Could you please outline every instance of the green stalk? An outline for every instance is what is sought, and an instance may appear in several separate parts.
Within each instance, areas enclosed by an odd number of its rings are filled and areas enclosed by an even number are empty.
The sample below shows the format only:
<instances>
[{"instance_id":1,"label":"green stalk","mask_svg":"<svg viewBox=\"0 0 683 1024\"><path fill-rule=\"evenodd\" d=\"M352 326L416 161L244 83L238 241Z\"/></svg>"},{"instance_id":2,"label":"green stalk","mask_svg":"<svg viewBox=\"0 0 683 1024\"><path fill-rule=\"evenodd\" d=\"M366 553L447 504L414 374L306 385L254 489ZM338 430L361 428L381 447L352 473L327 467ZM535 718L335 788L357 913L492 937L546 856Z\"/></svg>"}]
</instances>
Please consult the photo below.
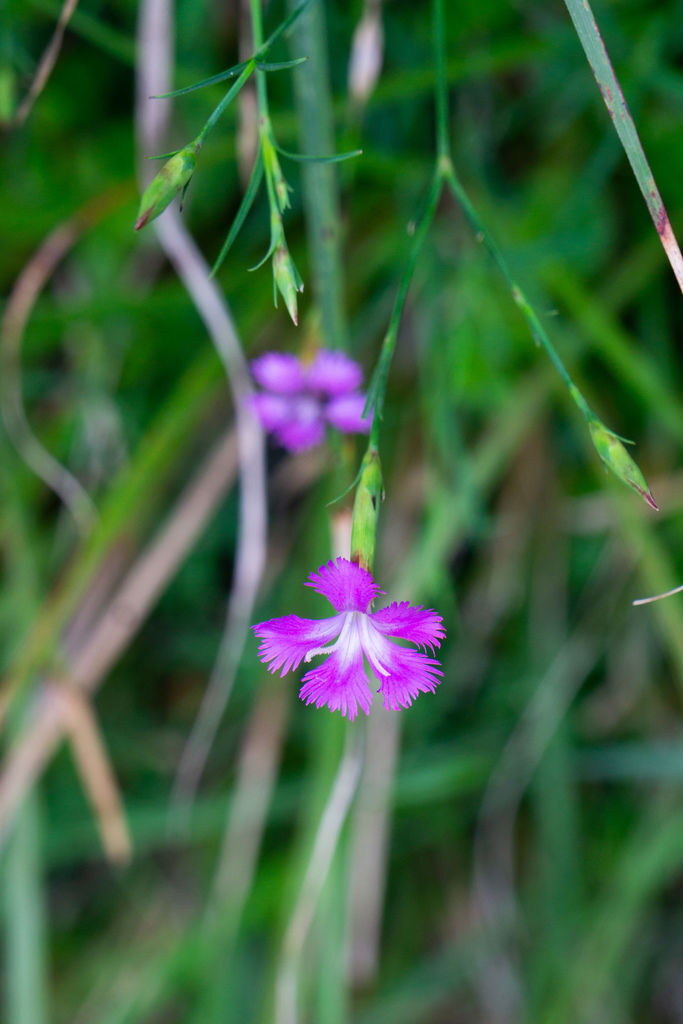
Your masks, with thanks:
<instances>
[{"instance_id":1,"label":"green stalk","mask_svg":"<svg viewBox=\"0 0 683 1024\"><path fill-rule=\"evenodd\" d=\"M451 151L449 134L446 61L445 54L445 33L443 0L434 0L433 13L433 23L435 70L435 93L436 115L437 155L439 160L450 160Z\"/></svg>"},{"instance_id":2,"label":"green stalk","mask_svg":"<svg viewBox=\"0 0 683 1024\"><path fill-rule=\"evenodd\" d=\"M348 347L348 325L345 311L337 171L331 163L305 162L302 167L303 194L310 256L309 267L315 298L321 313L323 340L328 347L344 349ZM330 91L324 6L319 2L311 5L299 18L292 34L292 56L305 55L310 59L295 72L294 78L302 153L330 156L334 151L333 110ZM287 0L291 11L299 7L299 0Z\"/></svg>"},{"instance_id":3,"label":"green stalk","mask_svg":"<svg viewBox=\"0 0 683 1024\"><path fill-rule=\"evenodd\" d=\"M48 1018L47 1006L46 917L42 885L41 830L41 816L37 793L33 789L26 797L17 815L12 836L8 844L2 871L5 909L6 988L4 1020L9 1024L47 1024Z\"/></svg>"},{"instance_id":4,"label":"green stalk","mask_svg":"<svg viewBox=\"0 0 683 1024\"><path fill-rule=\"evenodd\" d=\"M255 53L259 51L263 45L264 40L263 35L263 26L261 4L261 0L250 0L250 8L252 28L252 36L253 48ZM268 105L266 85L266 77L264 71L256 71L257 92L260 114L268 116Z\"/></svg>"}]
</instances>

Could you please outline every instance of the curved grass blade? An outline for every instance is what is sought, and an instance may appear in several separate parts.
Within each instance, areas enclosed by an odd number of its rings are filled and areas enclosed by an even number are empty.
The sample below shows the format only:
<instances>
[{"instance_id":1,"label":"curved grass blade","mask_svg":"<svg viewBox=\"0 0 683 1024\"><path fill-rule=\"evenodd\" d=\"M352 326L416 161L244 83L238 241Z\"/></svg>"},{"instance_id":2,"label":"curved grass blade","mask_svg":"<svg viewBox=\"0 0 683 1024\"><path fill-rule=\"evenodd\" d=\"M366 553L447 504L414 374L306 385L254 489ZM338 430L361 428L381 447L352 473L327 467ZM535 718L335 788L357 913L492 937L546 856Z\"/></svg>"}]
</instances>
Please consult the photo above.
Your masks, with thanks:
<instances>
[{"instance_id":1,"label":"curved grass blade","mask_svg":"<svg viewBox=\"0 0 683 1024\"><path fill-rule=\"evenodd\" d=\"M255 265L249 268L248 267L248 272L252 272L261 268L272 255L275 250L277 243L277 239L273 237L266 253L262 259Z\"/></svg>"},{"instance_id":2,"label":"curved grass blade","mask_svg":"<svg viewBox=\"0 0 683 1024\"><path fill-rule=\"evenodd\" d=\"M257 70L268 72L290 69L298 66L308 61L310 57L304 56L295 59L279 62L266 62L256 61L256 66Z\"/></svg>"},{"instance_id":3,"label":"curved grass blade","mask_svg":"<svg viewBox=\"0 0 683 1024\"><path fill-rule=\"evenodd\" d=\"M169 159L177 155L181 150L175 150L177 151L172 151L168 153L152 156L145 158L149 160L154 160Z\"/></svg>"},{"instance_id":4,"label":"curved grass blade","mask_svg":"<svg viewBox=\"0 0 683 1024\"><path fill-rule=\"evenodd\" d=\"M190 86L185 87L168 93L152 97L154 98L174 98L223 81L230 78L237 77L246 67L249 61L245 61L217 74Z\"/></svg>"},{"instance_id":5,"label":"curved grass blade","mask_svg":"<svg viewBox=\"0 0 683 1024\"><path fill-rule=\"evenodd\" d=\"M672 229L669 218L646 157L633 120L591 9L588 0L565 0L565 4L596 80L618 136L628 159L679 286L683 292L683 257Z\"/></svg>"},{"instance_id":6,"label":"curved grass blade","mask_svg":"<svg viewBox=\"0 0 683 1024\"><path fill-rule=\"evenodd\" d=\"M338 163L362 155L362 150L360 149L343 153L329 155L299 154L288 151L276 144L277 151L284 157L293 161L303 163L309 162L322 163Z\"/></svg>"},{"instance_id":7,"label":"curved grass blade","mask_svg":"<svg viewBox=\"0 0 683 1024\"><path fill-rule=\"evenodd\" d=\"M246 191L222 248L213 266L210 274L211 278L216 274L239 232L253 203L259 188L263 174L263 162L262 153L259 149Z\"/></svg>"}]
</instances>

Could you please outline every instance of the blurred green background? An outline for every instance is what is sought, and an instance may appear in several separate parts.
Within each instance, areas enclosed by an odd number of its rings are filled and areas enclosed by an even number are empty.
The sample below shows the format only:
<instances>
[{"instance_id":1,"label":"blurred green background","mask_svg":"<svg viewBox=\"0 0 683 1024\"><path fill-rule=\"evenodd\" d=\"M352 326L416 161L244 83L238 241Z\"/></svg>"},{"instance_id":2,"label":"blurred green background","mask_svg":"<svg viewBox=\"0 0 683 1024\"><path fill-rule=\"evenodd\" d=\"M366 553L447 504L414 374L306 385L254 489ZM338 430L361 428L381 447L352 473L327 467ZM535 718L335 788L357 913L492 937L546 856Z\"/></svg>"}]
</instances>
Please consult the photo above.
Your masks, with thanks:
<instances>
[{"instance_id":1,"label":"blurred green background","mask_svg":"<svg viewBox=\"0 0 683 1024\"><path fill-rule=\"evenodd\" d=\"M442 686L398 715L373 714L364 773L298 964L301 1020L322 1024L639 1024L683 1022L683 740L683 597L636 609L630 601L682 582L680 295L563 4L482 2L446 4L450 114L455 167L587 399L613 429L637 441L636 457L662 509L658 516L602 469L579 416L541 349L535 347L502 279L450 196L444 196L415 270L390 379L382 438L385 492L375 577L390 596L437 608L446 624ZM130 831L134 856L122 867L106 859L73 744L61 744L35 786L23 786L18 814L10 816L0 768L0 821L4 962L0 1017L6 1024L279 1021L277 981L284 937L344 741L341 718L299 703L295 677L269 677L250 637L192 811L181 823L168 811L173 779L220 644L233 571L238 504L234 484L103 681L93 705ZM41 443L86 486L102 517L89 541L80 541L68 512L0 434L0 662L12 700L3 725L6 752L54 697L45 682L69 676L68 627L80 607L85 635L114 585L151 542L198 466L234 418L223 371L190 298L163 256L152 230L133 234L138 196L133 122L137 3L82 0L70 21L53 73L23 125L11 124L60 13L54 0L6 0L0 13L0 112L4 118L0 180L0 276L4 308L23 269L52 231L88 209L89 222L53 269L29 310L20 362L27 417ZM338 165L350 351L371 374L435 161L431 5L385 0L382 74L364 106L348 101L349 54L363 4L325 0L337 150L363 148L362 158ZM683 2L616 0L594 8L675 231L683 225ZM330 557L330 499L350 484L363 450L360 442L294 457L268 446L269 546L254 622L283 614L327 615L323 601L302 587L308 573ZM261 193L218 277L248 356L321 341L311 288L299 167L286 164L293 203L285 218L287 239L305 282L298 330L273 303L270 268L248 273L268 246L268 208ZM209 261L215 259L240 200L238 105L232 105L206 143L182 216ZM184 86L237 62L245 21L237 3L177 0L174 83ZM192 139L223 93L220 85L174 100L168 149ZM292 70L268 77L273 129L285 149L299 146ZM286 15L276 0L264 11L268 31Z\"/></svg>"}]
</instances>

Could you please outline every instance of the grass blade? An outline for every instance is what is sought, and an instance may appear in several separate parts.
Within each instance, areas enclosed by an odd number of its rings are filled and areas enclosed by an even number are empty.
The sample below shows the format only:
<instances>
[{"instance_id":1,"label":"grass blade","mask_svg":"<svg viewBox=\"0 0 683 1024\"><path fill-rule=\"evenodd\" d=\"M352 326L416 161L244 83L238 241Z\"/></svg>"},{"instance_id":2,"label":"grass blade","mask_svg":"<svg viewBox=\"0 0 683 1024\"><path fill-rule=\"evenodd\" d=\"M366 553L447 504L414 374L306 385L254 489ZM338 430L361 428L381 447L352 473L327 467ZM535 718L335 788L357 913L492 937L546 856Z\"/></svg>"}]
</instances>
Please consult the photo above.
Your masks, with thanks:
<instances>
[{"instance_id":1,"label":"grass blade","mask_svg":"<svg viewBox=\"0 0 683 1024\"><path fill-rule=\"evenodd\" d=\"M245 68L249 62L247 61L233 66L217 74L192 85L167 93L158 95L152 98L159 99L166 98L164 99L174 98L221 82L227 79L237 77Z\"/></svg>"},{"instance_id":2,"label":"grass blade","mask_svg":"<svg viewBox=\"0 0 683 1024\"><path fill-rule=\"evenodd\" d=\"M587 0L564 0L606 105L614 126L630 164L680 288L683 292L683 258L671 226L668 215L640 141L635 125L590 6Z\"/></svg>"},{"instance_id":3,"label":"grass blade","mask_svg":"<svg viewBox=\"0 0 683 1024\"><path fill-rule=\"evenodd\" d=\"M362 155L363 150L359 149L338 154L327 155L305 154L300 154L288 151L279 146L276 146L277 151L286 158L296 162L305 163L309 162L314 163L337 163Z\"/></svg>"},{"instance_id":4,"label":"grass blade","mask_svg":"<svg viewBox=\"0 0 683 1024\"><path fill-rule=\"evenodd\" d=\"M225 258L242 226L258 192L263 174L263 162L261 150L259 150L248 185L228 234L222 248L212 268L210 276L213 277L217 272Z\"/></svg>"}]
</instances>

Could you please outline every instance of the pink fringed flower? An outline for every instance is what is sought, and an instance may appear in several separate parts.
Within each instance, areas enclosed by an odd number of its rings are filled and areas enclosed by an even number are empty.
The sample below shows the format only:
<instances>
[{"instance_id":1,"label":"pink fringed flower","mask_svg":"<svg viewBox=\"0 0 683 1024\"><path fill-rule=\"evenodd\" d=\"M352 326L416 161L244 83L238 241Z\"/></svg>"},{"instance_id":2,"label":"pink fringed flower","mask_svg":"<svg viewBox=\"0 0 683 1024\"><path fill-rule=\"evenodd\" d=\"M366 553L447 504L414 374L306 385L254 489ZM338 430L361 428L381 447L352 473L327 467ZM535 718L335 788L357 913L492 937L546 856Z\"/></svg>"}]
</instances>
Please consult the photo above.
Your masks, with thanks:
<instances>
[{"instance_id":1,"label":"pink fringed flower","mask_svg":"<svg viewBox=\"0 0 683 1024\"><path fill-rule=\"evenodd\" d=\"M323 440L327 423L346 433L369 433L371 420L362 416L366 397L358 390L362 381L362 370L356 362L341 352L321 350L311 365L305 366L295 355L271 352L267 353L252 362L251 366L254 377L263 390L251 398L252 406L264 428L272 433L279 444L290 451L301 451L318 444Z\"/></svg>"},{"instance_id":2,"label":"pink fringed flower","mask_svg":"<svg viewBox=\"0 0 683 1024\"><path fill-rule=\"evenodd\" d=\"M432 610L412 606L408 602L394 603L377 612L369 612L370 604L381 592L368 571L340 557L311 573L306 584L326 597L338 614L323 620L304 619L292 614L252 626L260 642L259 657L273 673L280 669L281 676L318 656L325 656L324 662L306 673L300 693L302 699L319 707L326 705L332 710L339 710L353 721L360 708L369 714L372 697L364 664L366 658L380 686L377 692L382 693L385 707L393 710L410 705L420 692L433 692L443 674L438 661L414 649L397 645L393 639L408 641L433 653L445 636L441 617Z\"/></svg>"}]
</instances>

